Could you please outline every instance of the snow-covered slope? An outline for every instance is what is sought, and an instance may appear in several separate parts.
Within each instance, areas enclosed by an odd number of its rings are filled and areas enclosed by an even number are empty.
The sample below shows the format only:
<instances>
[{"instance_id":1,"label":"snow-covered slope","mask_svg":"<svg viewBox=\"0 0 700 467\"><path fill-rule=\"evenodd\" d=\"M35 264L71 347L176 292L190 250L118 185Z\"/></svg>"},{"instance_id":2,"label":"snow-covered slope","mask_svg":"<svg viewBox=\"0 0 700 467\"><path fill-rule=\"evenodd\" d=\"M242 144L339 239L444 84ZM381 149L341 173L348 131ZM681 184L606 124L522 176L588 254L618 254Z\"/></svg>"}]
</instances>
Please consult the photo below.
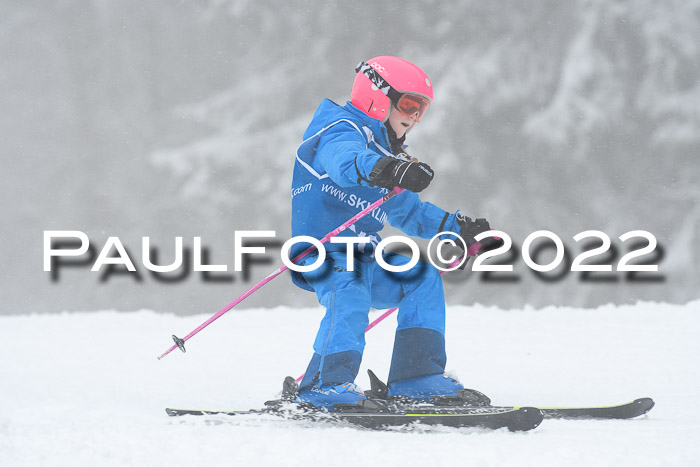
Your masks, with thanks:
<instances>
[{"instance_id":1,"label":"snow-covered slope","mask_svg":"<svg viewBox=\"0 0 700 467\"><path fill-rule=\"evenodd\" d=\"M552 465L696 465L700 464L699 357L700 300L681 306L651 303L594 309L554 308L503 311L495 308L454 306L448 308L448 369L454 370L466 385L484 391L498 404L554 405L615 403L651 395L658 404L648 416L630 421L546 421L534 432L520 433L438 429L427 432L382 432L255 421L208 421L199 418L169 419L163 407L230 409L254 408L276 395L284 375L299 375L304 369L322 310L282 308L233 311L189 341L187 354L173 353L160 362L155 358L171 344L169 334L184 335L209 316L178 317L145 311L131 313L101 312L1 317L0 327L0 464L10 466L199 465L402 465ZM395 320L391 318L370 332L359 384L367 386L366 367L385 377L388 370Z\"/></svg>"}]
</instances>

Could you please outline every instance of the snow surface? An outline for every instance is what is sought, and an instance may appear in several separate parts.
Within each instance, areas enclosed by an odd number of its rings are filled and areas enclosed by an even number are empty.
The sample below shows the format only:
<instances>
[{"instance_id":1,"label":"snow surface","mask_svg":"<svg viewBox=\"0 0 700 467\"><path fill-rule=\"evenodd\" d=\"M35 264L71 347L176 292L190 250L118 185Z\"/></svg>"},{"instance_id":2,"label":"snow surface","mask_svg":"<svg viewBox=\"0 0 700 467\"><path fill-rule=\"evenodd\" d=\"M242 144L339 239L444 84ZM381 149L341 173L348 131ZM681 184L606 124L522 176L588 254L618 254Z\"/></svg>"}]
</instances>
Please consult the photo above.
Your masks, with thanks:
<instances>
[{"instance_id":1,"label":"snow surface","mask_svg":"<svg viewBox=\"0 0 700 467\"><path fill-rule=\"evenodd\" d=\"M275 397L285 375L298 376L305 368L322 310L282 308L232 311L188 342L188 353L175 352L160 361L155 358L171 345L170 334L185 335L210 315L180 317L144 311L128 313L110 311L0 317L0 466L121 466L358 465L592 466L681 466L700 465L700 374L699 357L700 300L681 306L645 302L632 306L605 306L592 310L555 307L506 311L482 306L452 306L448 308L448 369L454 370L465 384L487 393L496 404L543 405L613 404L651 395L658 405L645 417L627 421L546 421L531 433L439 428L423 431L376 431L293 422L200 417L168 418L163 408L244 409L261 406L264 400ZM370 367L383 379L388 372L395 322L393 316L367 334L367 346L358 384L367 387L366 367Z\"/></svg>"}]
</instances>

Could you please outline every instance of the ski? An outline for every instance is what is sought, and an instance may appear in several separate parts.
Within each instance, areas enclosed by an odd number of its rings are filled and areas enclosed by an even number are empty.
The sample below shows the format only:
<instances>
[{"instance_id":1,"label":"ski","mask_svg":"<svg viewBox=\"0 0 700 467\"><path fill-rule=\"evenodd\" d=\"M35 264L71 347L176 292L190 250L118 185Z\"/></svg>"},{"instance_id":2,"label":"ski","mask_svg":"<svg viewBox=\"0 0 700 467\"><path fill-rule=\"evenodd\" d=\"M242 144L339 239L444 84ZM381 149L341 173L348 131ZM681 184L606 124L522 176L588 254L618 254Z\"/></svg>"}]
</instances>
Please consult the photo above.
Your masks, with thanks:
<instances>
[{"instance_id":1,"label":"ski","mask_svg":"<svg viewBox=\"0 0 700 467\"><path fill-rule=\"evenodd\" d=\"M641 416L647 413L654 407L655 403L651 398L646 397L636 399L630 402L617 405L607 406L564 407L537 407L547 419L629 419Z\"/></svg>"},{"instance_id":2,"label":"ski","mask_svg":"<svg viewBox=\"0 0 700 467\"><path fill-rule=\"evenodd\" d=\"M644 397L629 402L616 405L605 406L547 407L535 406L543 415L544 419L599 419L618 420L635 418L646 414L654 407L655 403L652 398ZM428 410L432 410L444 413L461 413L477 407L492 409L516 409L522 406L506 406L492 405L488 399L475 404L470 393L477 393L484 397L477 391L468 389L456 397L433 397L429 402L417 403L400 398L387 398L389 405L402 410L410 410L409 407L424 407ZM469 394L468 398L463 394Z\"/></svg>"},{"instance_id":3,"label":"ski","mask_svg":"<svg viewBox=\"0 0 700 467\"><path fill-rule=\"evenodd\" d=\"M652 398L640 398L633 401L621 404L608 406L555 407L533 407L540 411L545 419L596 419L619 420L636 418L649 412L655 406ZM483 405L472 405L460 397L437 397L428 402L421 403L409 402L399 399L389 398L388 404L396 410L410 411L413 406L415 411L420 409L445 414L458 414L468 412L477 408L505 410L521 408L518 406L500 406L487 404Z\"/></svg>"},{"instance_id":4,"label":"ski","mask_svg":"<svg viewBox=\"0 0 700 467\"><path fill-rule=\"evenodd\" d=\"M551 407L535 407L543 413L544 418L555 419L631 419L648 413L655 405L653 399L645 397L621 404L608 406ZM432 406L434 410L439 410L454 413L473 407L484 407L506 409L518 408L518 406L499 406L493 405L490 399L481 392L471 389L465 389L458 391L458 396L446 396L432 397L431 400L417 406ZM405 408L417 403L402 397L387 397L388 387L372 371L368 369L371 389L365 392L366 396L373 399L387 400L392 406Z\"/></svg>"},{"instance_id":5,"label":"ski","mask_svg":"<svg viewBox=\"0 0 700 467\"><path fill-rule=\"evenodd\" d=\"M335 412L329 412L300 407L285 407L273 406L260 410L238 411L187 410L167 408L166 413L172 417L188 415L202 416L207 415L217 416L219 415L244 417L248 416L271 415L290 420L303 420L347 424L372 429L382 429L412 425L438 425L457 428L468 427L491 429L506 428L510 431L527 431L536 428L544 419L540 410L530 407L506 408L477 407L465 408L458 412L441 411L417 407L413 410L396 410L390 407L383 401L366 400L359 404L338 405Z\"/></svg>"}]
</instances>

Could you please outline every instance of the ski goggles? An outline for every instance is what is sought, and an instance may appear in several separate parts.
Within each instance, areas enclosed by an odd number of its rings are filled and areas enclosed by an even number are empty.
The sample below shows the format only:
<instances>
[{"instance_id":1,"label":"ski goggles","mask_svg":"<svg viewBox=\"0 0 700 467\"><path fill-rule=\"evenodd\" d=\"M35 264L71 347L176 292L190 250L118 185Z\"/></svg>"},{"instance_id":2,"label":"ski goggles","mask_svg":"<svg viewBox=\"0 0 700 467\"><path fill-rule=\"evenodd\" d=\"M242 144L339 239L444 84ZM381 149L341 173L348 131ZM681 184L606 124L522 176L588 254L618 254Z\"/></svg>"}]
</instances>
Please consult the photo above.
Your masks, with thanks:
<instances>
[{"instance_id":1,"label":"ski goggles","mask_svg":"<svg viewBox=\"0 0 700 467\"><path fill-rule=\"evenodd\" d=\"M395 107L404 114L411 116L417 113L416 121L420 121L430 104L430 102L427 98L415 94L403 93L395 104Z\"/></svg>"},{"instance_id":2,"label":"ski goggles","mask_svg":"<svg viewBox=\"0 0 700 467\"><path fill-rule=\"evenodd\" d=\"M417 121L420 121L430 104L430 100L422 95L409 93L402 93L394 88L370 65L363 61L355 67L355 72L361 72L383 93L388 97L398 110L407 114L412 115L418 112Z\"/></svg>"}]
</instances>

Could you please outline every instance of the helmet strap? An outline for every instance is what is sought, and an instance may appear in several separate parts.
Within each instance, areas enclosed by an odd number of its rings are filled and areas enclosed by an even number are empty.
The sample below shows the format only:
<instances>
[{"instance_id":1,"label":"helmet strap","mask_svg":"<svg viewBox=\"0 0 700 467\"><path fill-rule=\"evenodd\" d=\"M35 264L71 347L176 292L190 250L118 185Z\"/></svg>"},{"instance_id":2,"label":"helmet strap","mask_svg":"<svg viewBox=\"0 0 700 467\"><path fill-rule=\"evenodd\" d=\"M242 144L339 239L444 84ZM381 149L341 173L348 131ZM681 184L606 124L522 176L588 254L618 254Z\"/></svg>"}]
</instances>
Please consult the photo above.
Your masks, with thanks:
<instances>
[{"instance_id":1,"label":"helmet strap","mask_svg":"<svg viewBox=\"0 0 700 467\"><path fill-rule=\"evenodd\" d=\"M390 124L388 119L384 122L389 138L389 142L391 151L393 155L398 155L404 152L403 145L406 137L406 133L402 138L398 138L396 133Z\"/></svg>"}]
</instances>

